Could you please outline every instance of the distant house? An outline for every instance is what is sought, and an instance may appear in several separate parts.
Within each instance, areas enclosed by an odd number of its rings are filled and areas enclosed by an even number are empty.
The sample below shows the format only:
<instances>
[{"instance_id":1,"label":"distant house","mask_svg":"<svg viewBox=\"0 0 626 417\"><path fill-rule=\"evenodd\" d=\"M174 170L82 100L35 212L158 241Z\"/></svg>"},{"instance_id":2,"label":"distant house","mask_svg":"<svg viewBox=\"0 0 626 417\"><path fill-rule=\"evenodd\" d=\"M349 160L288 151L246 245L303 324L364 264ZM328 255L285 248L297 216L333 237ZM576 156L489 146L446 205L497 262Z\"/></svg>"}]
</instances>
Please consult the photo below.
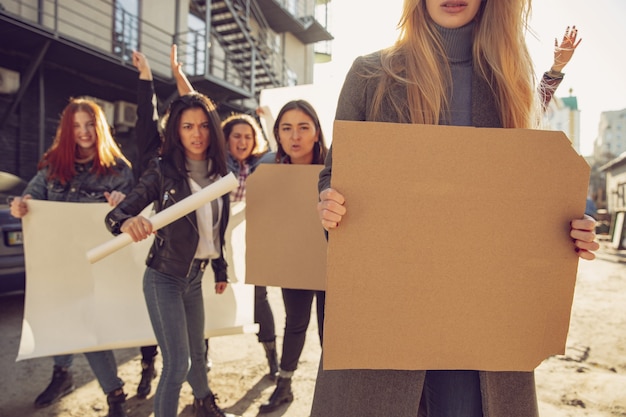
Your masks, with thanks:
<instances>
[{"instance_id":1,"label":"distant house","mask_svg":"<svg viewBox=\"0 0 626 417\"><path fill-rule=\"evenodd\" d=\"M608 213L614 213L622 211L626 211L626 151L620 155L599 168L601 172L605 173L606 187L607 207Z\"/></svg>"}]
</instances>

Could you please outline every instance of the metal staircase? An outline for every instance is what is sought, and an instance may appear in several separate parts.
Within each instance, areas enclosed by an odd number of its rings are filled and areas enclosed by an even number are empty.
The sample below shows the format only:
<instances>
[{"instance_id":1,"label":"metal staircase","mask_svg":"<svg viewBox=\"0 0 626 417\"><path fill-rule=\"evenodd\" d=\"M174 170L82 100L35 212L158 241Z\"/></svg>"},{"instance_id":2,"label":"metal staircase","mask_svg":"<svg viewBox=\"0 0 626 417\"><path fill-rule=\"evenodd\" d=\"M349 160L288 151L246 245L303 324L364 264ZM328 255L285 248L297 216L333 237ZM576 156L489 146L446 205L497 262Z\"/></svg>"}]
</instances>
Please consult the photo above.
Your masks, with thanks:
<instances>
[{"instance_id":1,"label":"metal staircase","mask_svg":"<svg viewBox=\"0 0 626 417\"><path fill-rule=\"evenodd\" d=\"M286 73L286 65L277 52L273 50L268 42L269 34L269 27L255 0L219 0L210 2L210 32L212 36L219 43L225 54L227 63L238 73L243 85L257 98L262 89L282 86L287 78ZM252 17L257 26L253 29L250 24Z\"/></svg>"}]
</instances>

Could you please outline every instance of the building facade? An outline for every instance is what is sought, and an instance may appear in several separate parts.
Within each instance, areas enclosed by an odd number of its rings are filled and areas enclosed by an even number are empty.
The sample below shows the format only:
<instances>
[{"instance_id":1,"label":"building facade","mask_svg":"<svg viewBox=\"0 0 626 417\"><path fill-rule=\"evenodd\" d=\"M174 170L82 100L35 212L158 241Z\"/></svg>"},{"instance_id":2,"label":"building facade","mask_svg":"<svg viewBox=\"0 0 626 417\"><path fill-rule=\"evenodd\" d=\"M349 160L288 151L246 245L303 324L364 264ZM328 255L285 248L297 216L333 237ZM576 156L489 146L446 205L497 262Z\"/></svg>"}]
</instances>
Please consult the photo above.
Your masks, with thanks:
<instances>
[{"instance_id":1,"label":"building facade","mask_svg":"<svg viewBox=\"0 0 626 417\"><path fill-rule=\"evenodd\" d=\"M547 129L552 130L563 131L572 143L572 145L577 152L580 153L580 111L578 108L577 97L571 95L568 97L553 97L546 110L544 117L544 123Z\"/></svg>"},{"instance_id":2,"label":"building facade","mask_svg":"<svg viewBox=\"0 0 626 417\"><path fill-rule=\"evenodd\" d=\"M138 74L131 61L133 49L142 51L150 61L161 111L177 93L169 63L170 46L174 43L178 44L179 58L194 88L212 98L223 116L235 111L254 114L262 89L312 83L315 57L329 53L329 45L333 38L329 30L330 0L3 0L0 6L0 140L1 146L0 169L28 180L34 175L38 161L53 139L60 114L70 97L87 96L94 98L103 108L123 151L132 159L136 93Z\"/></svg>"},{"instance_id":3,"label":"building facade","mask_svg":"<svg viewBox=\"0 0 626 417\"><path fill-rule=\"evenodd\" d=\"M605 111L601 113L597 136L594 142L594 159L600 164L604 164L618 157L624 152L626 152L626 109L615 111Z\"/></svg>"}]
</instances>

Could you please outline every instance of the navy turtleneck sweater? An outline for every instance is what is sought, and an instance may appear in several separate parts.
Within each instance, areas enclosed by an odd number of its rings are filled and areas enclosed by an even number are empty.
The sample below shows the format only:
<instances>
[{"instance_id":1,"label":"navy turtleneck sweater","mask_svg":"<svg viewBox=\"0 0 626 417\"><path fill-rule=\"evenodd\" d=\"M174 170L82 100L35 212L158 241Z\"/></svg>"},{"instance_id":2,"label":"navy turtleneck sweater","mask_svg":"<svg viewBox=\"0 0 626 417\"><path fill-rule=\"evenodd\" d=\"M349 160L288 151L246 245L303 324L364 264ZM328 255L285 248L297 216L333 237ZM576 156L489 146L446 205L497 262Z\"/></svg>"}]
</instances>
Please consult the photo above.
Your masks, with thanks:
<instances>
[{"instance_id":1,"label":"navy turtleneck sweater","mask_svg":"<svg viewBox=\"0 0 626 417\"><path fill-rule=\"evenodd\" d=\"M452 78L451 94L449 96L449 114L443 113L443 120L441 124L460 126L471 126L472 122L471 114L472 106L471 102L473 65L472 55L473 33L475 24L472 22L462 27L453 29L446 28L436 25L441 37L444 49L446 53L450 67Z\"/></svg>"}]
</instances>

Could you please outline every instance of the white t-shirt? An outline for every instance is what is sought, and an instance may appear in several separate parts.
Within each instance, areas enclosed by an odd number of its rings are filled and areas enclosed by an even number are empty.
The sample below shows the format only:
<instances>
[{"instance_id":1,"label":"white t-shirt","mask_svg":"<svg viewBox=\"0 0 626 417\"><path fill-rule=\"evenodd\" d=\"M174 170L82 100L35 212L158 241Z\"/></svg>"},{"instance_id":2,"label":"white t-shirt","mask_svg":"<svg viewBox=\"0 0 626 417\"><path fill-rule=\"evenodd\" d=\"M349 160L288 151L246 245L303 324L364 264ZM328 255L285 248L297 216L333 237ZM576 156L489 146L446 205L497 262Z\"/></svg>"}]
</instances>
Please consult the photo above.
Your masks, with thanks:
<instances>
[{"instance_id":1,"label":"white t-shirt","mask_svg":"<svg viewBox=\"0 0 626 417\"><path fill-rule=\"evenodd\" d=\"M222 209L222 201L220 197L210 203L199 207L196 211L199 239L197 248L194 257L200 259L213 259L219 257L219 249L220 245L219 228ZM192 193L196 193L202 189L192 178L188 179Z\"/></svg>"}]
</instances>

